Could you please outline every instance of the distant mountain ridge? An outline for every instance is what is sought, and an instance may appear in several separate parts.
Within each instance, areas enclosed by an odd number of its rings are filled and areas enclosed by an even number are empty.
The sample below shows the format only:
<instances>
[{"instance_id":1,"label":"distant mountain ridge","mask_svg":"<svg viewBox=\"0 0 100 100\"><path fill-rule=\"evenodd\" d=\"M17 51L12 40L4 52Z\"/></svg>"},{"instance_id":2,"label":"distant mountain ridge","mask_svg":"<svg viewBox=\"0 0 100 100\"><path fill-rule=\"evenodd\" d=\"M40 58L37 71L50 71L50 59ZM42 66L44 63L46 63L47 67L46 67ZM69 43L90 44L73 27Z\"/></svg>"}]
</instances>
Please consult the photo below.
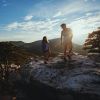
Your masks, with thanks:
<instances>
[{"instance_id":1,"label":"distant mountain ridge","mask_svg":"<svg viewBox=\"0 0 100 100\"><path fill-rule=\"evenodd\" d=\"M37 55L41 55L42 53L42 52L41 48L42 50L41 45L41 40L37 41L29 43L25 43L21 41L16 41L18 42L14 41L12 41L10 42L17 46L23 49L24 49L29 52L33 53ZM49 40L50 47L53 55L56 55L60 53L61 52L63 52L63 46L61 46L60 38L55 38L57 39L53 39ZM73 51L77 52L81 54L85 55L88 53L86 51L81 48L84 46L73 43Z\"/></svg>"},{"instance_id":2,"label":"distant mountain ridge","mask_svg":"<svg viewBox=\"0 0 100 100\"><path fill-rule=\"evenodd\" d=\"M9 41L9 43L11 43L17 46L20 46L25 44L25 42L21 41Z\"/></svg>"},{"instance_id":3,"label":"distant mountain ridge","mask_svg":"<svg viewBox=\"0 0 100 100\"><path fill-rule=\"evenodd\" d=\"M0 42L0 63L5 62L7 60L11 63L15 62L16 63L22 64L27 59L30 57L41 56L43 55L41 45L41 40L40 40L38 41L37 41L29 43L25 43L21 41L14 41L4 42ZM56 39L49 40L50 48L51 48L52 56L56 56L60 53L63 52L63 46L61 46L60 39L58 38ZM74 52L78 52L80 54L86 54L86 51L82 50L82 45L74 44L73 45L73 50Z\"/></svg>"}]
</instances>

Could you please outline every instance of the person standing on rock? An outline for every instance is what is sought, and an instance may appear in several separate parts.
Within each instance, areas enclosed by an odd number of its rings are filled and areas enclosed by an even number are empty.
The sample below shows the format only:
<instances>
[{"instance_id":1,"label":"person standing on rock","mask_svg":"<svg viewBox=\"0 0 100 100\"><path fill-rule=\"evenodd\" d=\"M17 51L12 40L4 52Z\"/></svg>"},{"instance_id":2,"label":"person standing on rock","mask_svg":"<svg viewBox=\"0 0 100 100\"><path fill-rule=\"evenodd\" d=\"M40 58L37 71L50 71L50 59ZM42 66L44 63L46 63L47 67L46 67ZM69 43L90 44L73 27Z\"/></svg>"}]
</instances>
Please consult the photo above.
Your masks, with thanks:
<instances>
[{"instance_id":1,"label":"person standing on rock","mask_svg":"<svg viewBox=\"0 0 100 100\"><path fill-rule=\"evenodd\" d=\"M71 59L72 48L73 48L72 44L72 40L73 36L72 31L70 28L67 28L65 23L64 23L62 24L61 25L62 30L61 33L61 45L65 46L64 47L64 60L67 60L66 57L67 54L68 59Z\"/></svg>"},{"instance_id":2,"label":"person standing on rock","mask_svg":"<svg viewBox=\"0 0 100 100\"><path fill-rule=\"evenodd\" d=\"M50 53L50 48L49 43L46 36L44 36L42 42L42 48L44 55L44 63L47 64L48 59L49 61Z\"/></svg>"}]
</instances>

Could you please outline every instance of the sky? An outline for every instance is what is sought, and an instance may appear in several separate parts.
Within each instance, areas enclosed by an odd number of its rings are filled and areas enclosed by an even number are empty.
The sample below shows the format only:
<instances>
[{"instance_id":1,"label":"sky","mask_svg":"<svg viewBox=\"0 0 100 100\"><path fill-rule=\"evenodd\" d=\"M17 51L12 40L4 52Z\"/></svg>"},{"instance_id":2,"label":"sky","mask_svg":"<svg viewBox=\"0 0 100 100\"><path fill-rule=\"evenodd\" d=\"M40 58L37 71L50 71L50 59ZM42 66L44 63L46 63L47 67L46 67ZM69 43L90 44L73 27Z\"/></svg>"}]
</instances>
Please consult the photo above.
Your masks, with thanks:
<instances>
[{"instance_id":1,"label":"sky","mask_svg":"<svg viewBox=\"0 0 100 100\"><path fill-rule=\"evenodd\" d=\"M47 36L48 39L60 38L61 34L61 29L60 25L63 23L66 23L67 27L71 28L73 32L73 42L79 44L83 44L89 33L96 30L99 26L100 28L100 0L0 0L0 41L23 41L28 43L29 42L33 42L39 40L41 40L43 36Z\"/></svg>"}]
</instances>

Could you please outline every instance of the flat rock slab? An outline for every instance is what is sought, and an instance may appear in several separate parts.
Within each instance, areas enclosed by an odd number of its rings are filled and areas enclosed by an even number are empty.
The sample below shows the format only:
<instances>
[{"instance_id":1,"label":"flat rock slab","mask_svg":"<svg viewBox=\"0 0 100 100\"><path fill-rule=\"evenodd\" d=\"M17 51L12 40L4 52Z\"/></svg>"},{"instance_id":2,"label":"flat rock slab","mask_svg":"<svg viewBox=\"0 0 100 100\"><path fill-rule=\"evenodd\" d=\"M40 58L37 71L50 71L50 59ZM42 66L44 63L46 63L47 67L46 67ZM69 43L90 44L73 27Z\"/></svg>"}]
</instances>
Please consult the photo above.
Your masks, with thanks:
<instances>
[{"instance_id":1,"label":"flat rock slab","mask_svg":"<svg viewBox=\"0 0 100 100\"><path fill-rule=\"evenodd\" d=\"M57 89L66 89L66 88L74 91L78 91L84 93L93 93L99 95L100 95L100 66L97 67L95 62L92 60L91 60L85 56L79 55L73 55L72 57L72 61L64 62L59 56L54 58L47 64L40 63L43 61L39 61L34 63L34 61L30 62L32 63L28 65L29 70L27 71L26 80L28 81L31 76L34 79L38 80L43 83L48 85Z\"/></svg>"}]
</instances>

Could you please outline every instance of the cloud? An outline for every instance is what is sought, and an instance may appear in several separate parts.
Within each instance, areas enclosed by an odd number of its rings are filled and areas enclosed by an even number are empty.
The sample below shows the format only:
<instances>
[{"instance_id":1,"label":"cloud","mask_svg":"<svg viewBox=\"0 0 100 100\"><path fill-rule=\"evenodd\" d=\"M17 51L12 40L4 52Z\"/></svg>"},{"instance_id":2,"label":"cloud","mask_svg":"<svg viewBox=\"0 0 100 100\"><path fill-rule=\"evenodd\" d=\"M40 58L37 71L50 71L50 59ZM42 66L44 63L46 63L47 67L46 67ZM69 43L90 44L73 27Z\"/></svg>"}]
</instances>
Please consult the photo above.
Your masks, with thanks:
<instances>
[{"instance_id":1,"label":"cloud","mask_svg":"<svg viewBox=\"0 0 100 100\"><path fill-rule=\"evenodd\" d=\"M95 23L96 22L100 22L100 15L95 15L97 16L93 16L86 19L87 24Z\"/></svg>"},{"instance_id":2,"label":"cloud","mask_svg":"<svg viewBox=\"0 0 100 100\"><path fill-rule=\"evenodd\" d=\"M27 21L32 20L33 16L31 15L27 15L29 16L25 16L24 20Z\"/></svg>"},{"instance_id":3,"label":"cloud","mask_svg":"<svg viewBox=\"0 0 100 100\"><path fill-rule=\"evenodd\" d=\"M5 7L9 5L9 4L6 0L2 0L1 3L3 7Z\"/></svg>"},{"instance_id":4,"label":"cloud","mask_svg":"<svg viewBox=\"0 0 100 100\"><path fill-rule=\"evenodd\" d=\"M89 12L85 14L87 15L85 16L91 16L93 14Z\"/></svg>"},{"instance_id":5,"label":"cloud","mask_svg":"<svg viewBox=\"0 0 100 100\"><path fill-rule=\"evenodd\" d=\"M89 0L84 0L86 2Z\"/></svg>"},{"instance_id":6,"label":"cloud","mask_svg":"<svg viewBox=\"0 0 100 100\"><path fill-rule=\"evenodd\" d=\"M58 17L62 15L62 13L60 12L58 12L52 17L56 18L54 17Z\"/></svg>"},{"instance_id":7,"label":"cloud","mask_svg":"<svg viewBox=\"0 0 100 100\"><path fill-rule=\"evenodd\" d=\"M34 20L30 21L16 22L11 23L5 26L6 32L10 34L12 36L9 38L5 37L1 37L3 38L0 37L0 39L3 40L15 40L13 39L17 40L21 40L20 41L22 40L26 42L36 41L38 39L42 39L43 36L48 35L46 36L50 39L52 38L52 34L54 34L53 36L55 39L57 32L58 34L57 30L55 33L55 27L60 23L60 19L44 19L46 20L41 21L43 20L39 21L38 19L38 21ZM9 35L5 35L7 36L9 37Z\"/></svg>"},{"instance_id":8,"label":"cloud","mask_svg":"<svg viewBox=\"0 0 100 100\"><path fill-rule=\"evenodd\" d=\"M14 30L16 30L18 28L19 24L18 22L15 22L11 23L4 28L9 31Z\"/></svg>"},{"instance_id":9,"label":"cloud","mask_svg":"<svg viewBox=\"0 0 100 100\"><path fill-rule=\"evenodd\" d=\"M53 0L50 0L50 2L46 1L38 3L32 8L31 9L29 12L29 15L32 15L37 18L58 18L65 17L69 20L70 20L70 16L73 17L73 16L77 16L82 13L87 13L88 17L89 15L89 13L88 12L99 9L99 8L98 4L94 9L93 5L90 4L92 3L85 3L84 0L73 0L69 2L66 0L63 1L65 2L56 2L52 3ZM55 5L56 3L56 7Z\"/></svg>"},{"instance_id":10,"label":"cloud","mask_svg":"<svg viewBox=\"0 0 100 100\"><path fill-rule=\"evenodd\" d=\"M74 36L73 41L77 42L75 43L83 44L84 43L84 39L87 37L88 33L93 32L91 31L97 30L98 27L100 27L100 15L98 14L99 15L85 16L81 17L76 19L68 24L70 25L69 26L72 28Z\"/></svg>"},{"instance_id":11,"label":"cloud","mask_svg":"<svg viewBox=\"0 0 100 100\"><path fill-rule=\"evenodd\" d=\"M100 15L94 15L96 16L92 16L80 18L76 20L71 22L70 25L71 26L76 30L81 30L79 31L77 31L81 33L81 31L82 31L87 32L85 33L86 35L88 31L89 33L90 30L97 29L98 26L99 28L100 24Z\"/></svg>"},{"instance_id":12,"label":"cloud","mask_svg":"<svg viewBox=\"0 0 100 100\"><path fill-rule=\"evenodd\" d=\"M51 2L45 2L47 3L41 2L33 7L33 9L32 7L30 12L29 10L30 14L33 14L31 15L38 17L36 16L41 17L48 17L49 18L53 16L54 18L57 17L58 17L70 14L80 11L84 10L83 4L84 6L85 4L83 1L79 0L74 0L71 2L66 1L68 0L63 0L65 1L61 3L57 2L53 3ZM56 7L55 5L56 3Z\"/></svg>"},{"instance_id":13,"label":"cloud","mask_svg":"<svg viewBox=\"0 0 100 100\"><path fill-rule=\"evenodd\" d=\"M70 16L74 14L75 15L76 14L77 15L83 13L87 13L88 17L90 14L89 12L94 11L100 9L99 5L98 4L94 5L96 4L92 5L92 3L85 3L84 0L76 0L78 1L74 0L73 2L68 2L70 3L66 2L62 5L59 5L61 6L57 8L57 13L53 15L55 16L56 16L56 15L60 17L61 16ZM86 0L86 1L90 1L90 0ZM93 0L91 0L91 1L95 1ZM93 7L94 6L96 7Z\"/></svg>"},{"instance_id":14,"label":"cloud","mask_svg":"<svg viewBox=\"0 0 100 100\"><path fill-rule=\"evenodd\" d=\"M83 36L85 33L85 37L87 33L93 30L100 25L100 18L99 13L95 13L94 11L98 11L100 9L97 3L97 6L94 5L96 4L95 2L93 6L92 3L83 2L86 1L91 1L89 0L73 0L73 2L67 2L67 0L63 0L65 1L61 3L57 2L51 3L47 1L46 3L42 2L41 2L33 7L29 13L24 17L22 21L11 22L10 24L6 25L5 26L6 31L9 31L13 33L18 34L14 32L18 31L21 35L23 31L23 34L25 34L16 38L24 37L23 40L27 40L28 41L32 39L31 35L32 36L37 40L41 38L45 34L49 36L49 38L53 38L57 36L59 37L60 35L60 24L64 22L65 23L69 23L69 25L72 29L74 33L74 40L79 42L82 38L82 42L84 40ZM30 34L30 39L28 40L27 39L28 36L27 34ZM77 37L80 37L79 41L78 41ZM50 0L52 1L54 0ZM56 3L56 7L55 5ZM25 37L26 39L24 39Z\"/></svg>"},{"instance_id":15,"label":"cloud","mask_svg":"<svg viewBox=\"0 0 100 100\"><path fill-rule=\"evenodd\" d=\"M9 4L4 3L6 4L3 4L4 8L5 7Z\"/></svg>"},{"instance_id":16,"label":"cloud","mask_svg":"<svg viewBox=\"0 0 100 100\"><path fill-rule=\"evenodd\" d=\"M59 9L62 13L62 15L66 15L74 13L80 11L82 9L82 5L85 5L81 3L83 2L80 1L80 3L78 0L76 1L70 2L70 3L66 5L66 3ZM78 5L78 6L77 7L77 5Z\"/></svg>"},{"instance_id":17,"label":"cloud","mask_svg":"<svg viewBox=\"0 0 100 100\"><path fill-rule=\"evenodd\" d=\"M59 25L63 22L67 23L65 22L67 22L67 18L65 17L62 18L56 17L53 18L49 19L51 18L49 18L42 20L31 20L19 22L14 22L7 25L5 27L6 30L11 31L16 30L14 31L19 31L19 33L23 32L25 34L26 39L23 38L23 40L31 41L32 39L31 37L34 33L34 40L41 39L41 38L43 35L47 35L50 37L48 38L53 38L58 36L58 37L61 35L57 33L60 33L61 29L60 31L60 27ZM81 43L81 44L83 43L85 38L86 38L88 33L96 29L100 26L100 16L99 12L97 12L93 14L93 12L89 12L85 14L83 15L85 16L81 16L75 19L71 20L70 21L69 25L72 29L74 34L74 39L72 40L77 42L75 43ZM30 34L30 39L31 38L30 40L27 39L27 34ZM80 37L80 39L79 40L76 38ZM60 15L59 12L58 15Z\"/></svg>"},{"instance_id":18,"label":"cloud","mask_svg":"<svg viewBox=\"0 0 100 100\"><path fill-rule=\"evenodd\" d=\"M29 31L42 32L48 31L52 30L54 26L58 24L60 21L60 19L46 19L43 21L38 21L32 20L34 21L29 21L25 22L27 21L21 22L14 22L10 24L9 23L6 27L5 25L5 29L9 31L16 30L25 31Z\"/></svg>"},{"instance_id":19,"label":"cloud","mask_svg":"<svg viewBox=\"0 0 100 100\"><path fill-rule=\"evenodd\" d=\"M10 38L11 39L8 39L8 40L13 39L15 38L15 40L22 40L26 42L36 41L37 40L42 39L42 37L46 35L49 39L56 38L57 38L58 35L58 38L60 34L58 33L60 33L59 30L61 28L58 29L55 27L59 26L60 28L59 24L60 24L62 20L61 20L57 18L56 19L52 19L38 20L37 21L35 20L28 21L18 22L14 22L9 24L5 26L5 29L8 34L9 31L9 34L12 34ZM7 37L6 39L5 37L6 41L7 39ZM16 37L12 37L13 36L14 36Z\"/></svg>"}]
</instances>

